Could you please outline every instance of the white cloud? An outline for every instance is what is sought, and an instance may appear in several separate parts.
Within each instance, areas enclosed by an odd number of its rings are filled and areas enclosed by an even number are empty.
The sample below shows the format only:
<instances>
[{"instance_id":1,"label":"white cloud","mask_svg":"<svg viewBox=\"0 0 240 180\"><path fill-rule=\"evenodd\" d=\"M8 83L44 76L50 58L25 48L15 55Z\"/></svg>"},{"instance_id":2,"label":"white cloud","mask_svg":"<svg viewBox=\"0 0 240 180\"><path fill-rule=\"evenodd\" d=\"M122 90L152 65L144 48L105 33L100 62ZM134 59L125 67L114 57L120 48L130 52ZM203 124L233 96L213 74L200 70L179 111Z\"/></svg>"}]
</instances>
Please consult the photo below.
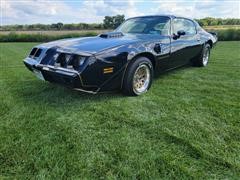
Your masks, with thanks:
<instances>
[{"instance_id":1,"label":"white cloud","mask_svg":"<svg viewBox=\"0 0 240 180\"><path fill-rule=\"evenodd\" d=\"M156 3L156 7L159 7L157 8L152 8L151 11L154 14L164 13L165 14L171 14L180 16L184 16L192 18L202 18L212 16L210 17L229 18L240 18L240 1L218 1L214 0L202 1L197 0L193 1L180 0L178 1L171 1L167 2L167 1L160 2L160 1Z\"/></svg>"},{"instance_id":2,"label":"white cloud","mask_svg":"<svg viewBox=\"0 0 240 180\"><path fill-rule=\"evenodd\" d=\"M60 22L67 23L90 22L102 22L104 16L108 16L120 14L124 14L128 17L136 16L142 14L137 12L137 9L134 1L130 0L124 1L125 2L120 1L100 0L96 1L88 0L90 1L85 0L82 2L76 1L72 1L72 6L69 5L67 1L54 1L46 0L48 1L40 0L23 0L16 1L6 0L2 0L3 24L21 24L44 23L53 23Z\"/></svg>"},{"instance_id":3,"label":"white cloud","mask_svg":"<svg viewBox=\"0 0 240 180\"><path fill-rule=\"evenodd\" d=\"M84 1L82 7L80 8L84 10L82 11L87 11L86 13L92 12L91 13L91 15L94 16L98 16L102 18L105 16L110 16L119 14L123 14L127 17L137 16L143 14L139 12L138 11L134 1L130 0L123 1L105 0L99 0L97 1Z\"/></svg>"},{"instance_id":4,"label":"white cloud","mask_svg":"<svg viewBox=\"0 0 240 180\"><path fill-rule=\"evenodd\" d=\"M89 0L78 1L56 0L52 1L48 0L0 0L1 4L2 24L21 24L44 23L57 23L55 22L71 23L88 22L86 23L98 22L102 22L104 16L110 16L118 14L124 14L127 18L130 17L142 15L159 14L171 14L196 18L201 18L209 16L216 17L223 17L240 18L240 1L227 1L205 0L201 1L197 0L192 1L182 0L175 1L169 0L171 1L162 0L156 1L112 0L95 0L97 1Z\"/></svg>"},{"instance_id":5,"label":"white cloud","mask_svg":"<svg viewBox=\"0 0 240 180\"><path fill-rule=\"evenodd\" d=\"M2 3L3 24L15 24L36 23L48 23L52 20L56 21L59 17L59 19L64 17L62 12L64 12L64 15L67 16L72 15L71 10L64 2L56 1L56 2L35 0L23 1L19 1L3 0Z\"/></svg>"}]
</instances>

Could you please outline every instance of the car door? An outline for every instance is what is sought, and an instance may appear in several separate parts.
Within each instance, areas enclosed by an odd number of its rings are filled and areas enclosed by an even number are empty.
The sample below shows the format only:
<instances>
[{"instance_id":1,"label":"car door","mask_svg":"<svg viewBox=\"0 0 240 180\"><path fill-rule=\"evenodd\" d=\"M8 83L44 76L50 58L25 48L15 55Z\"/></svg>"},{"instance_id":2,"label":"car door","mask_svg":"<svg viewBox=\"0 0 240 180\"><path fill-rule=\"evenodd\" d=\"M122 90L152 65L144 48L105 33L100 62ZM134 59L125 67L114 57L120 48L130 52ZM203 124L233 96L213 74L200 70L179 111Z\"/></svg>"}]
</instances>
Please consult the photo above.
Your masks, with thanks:
<instances>
[{"instance_id":1,"label":"car door","mask_svg":"<svg viewBox=\"0 0 240 180\"><path fill-rule=\"evenodd\" d=\"M166 71L168 69L169 65L170 58L171 42L170 38L171 38L170 30L171 24L170 18L169 18L165 20L167 21L165 22L161 22L161 23L154 25L156 26L152 28L155 29L157 29L160 33L158 37L158 42L155 43L153 47L156 54L156 68L159 73ZM161 53L157 53L156 49L154 48L159 49L157 48L161 49L158 51Z\"/></svg>"},{"instance_id":2,"label":"car door","mask_svg":"<svg viewBox=\"0 0 240 180\"><path fill-rule=\"evenodd\" d=\"M201 50L201 44L199 36L198 36L195 24L192 20L187 19L183 18L174 18L172 21L172 30L171 43L171 47L170 68L172 68L183 65L188 63L190 59L196 56Z\"/></svg>"}]
</instances>

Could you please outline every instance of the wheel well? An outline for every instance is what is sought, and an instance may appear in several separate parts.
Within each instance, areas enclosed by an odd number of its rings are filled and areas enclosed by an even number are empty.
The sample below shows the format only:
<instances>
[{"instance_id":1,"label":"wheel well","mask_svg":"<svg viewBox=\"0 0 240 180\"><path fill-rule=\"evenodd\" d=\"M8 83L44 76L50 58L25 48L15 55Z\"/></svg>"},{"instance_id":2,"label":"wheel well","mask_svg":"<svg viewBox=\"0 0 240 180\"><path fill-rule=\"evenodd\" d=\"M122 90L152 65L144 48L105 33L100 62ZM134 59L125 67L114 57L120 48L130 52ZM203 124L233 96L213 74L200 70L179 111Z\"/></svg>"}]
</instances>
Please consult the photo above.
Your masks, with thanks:
<instances>
[{"instance_id":1,"label":"wheel well","mask_svg":"<svg viewBox=\"0 0 240 180\"><path fill-rule=\"evenodd\" d=\"M139 57L144 57L148 58L151 62L153 66L153 70L154 68L155 70L156 62L154 55L150 53L146 52L138 54L137 55L133 57L133 59L137 59Z\"/></svg>"},{"instance_id":2,"label":"wheel well","mask_svg":"<svg viewBox=\"0 0 240 180\"><path fill-rule=\"evenodd\" d=\"M207 44L209 44L212 49L213 44L212 40L209 40L208 39Z\"/></svg>"}]
</instances>

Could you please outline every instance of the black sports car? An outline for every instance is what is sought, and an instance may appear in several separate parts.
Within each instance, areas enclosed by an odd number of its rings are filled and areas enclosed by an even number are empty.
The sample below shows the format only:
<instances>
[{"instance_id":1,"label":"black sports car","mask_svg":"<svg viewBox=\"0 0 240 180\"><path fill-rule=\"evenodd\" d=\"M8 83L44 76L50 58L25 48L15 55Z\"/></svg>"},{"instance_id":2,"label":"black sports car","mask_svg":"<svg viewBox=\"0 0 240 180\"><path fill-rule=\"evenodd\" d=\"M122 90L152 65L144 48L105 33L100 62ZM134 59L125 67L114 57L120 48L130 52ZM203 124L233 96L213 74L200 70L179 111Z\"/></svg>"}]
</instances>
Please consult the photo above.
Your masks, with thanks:
<instances>
[{"instance_id":1,"label":"black sports car","mask_svg":"<svg viewBox=\"0 0 240 180\"><path fill-rule=\"evenodd\" d=\"M186 64L190 62L197 66L206 66L208 62L211 49L217 40L216 34L207 32L201 28L196 21L187 18L172 16L160 16L147 16L131 18L127 20L114 31L112 32L101 34L95 37L65 39L39 45L33 48L28 56L24 61L27 68L36 74L39 78L47 81L59 83L74 89L91 93L96 93L102 91L108 91L120 89L128 95L139 95L146 92L150 88L154 74L166 71Z\"/></svg>"}]
</instances>

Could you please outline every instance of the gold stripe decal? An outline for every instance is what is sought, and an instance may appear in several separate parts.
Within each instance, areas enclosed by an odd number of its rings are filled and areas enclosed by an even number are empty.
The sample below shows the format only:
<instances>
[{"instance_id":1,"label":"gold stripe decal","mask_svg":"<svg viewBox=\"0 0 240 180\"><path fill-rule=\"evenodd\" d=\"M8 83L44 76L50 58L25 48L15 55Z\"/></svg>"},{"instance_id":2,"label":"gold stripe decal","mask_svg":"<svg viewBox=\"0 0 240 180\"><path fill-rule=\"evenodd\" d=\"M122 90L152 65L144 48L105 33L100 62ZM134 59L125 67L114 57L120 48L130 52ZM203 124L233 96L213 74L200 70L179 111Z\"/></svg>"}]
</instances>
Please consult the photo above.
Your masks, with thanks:
<instances>
[{"instance_id":1,"label":"gold stripe decal","mask_svg":"<svg viewBox=\"0 0 240 180\"><path fill-rule=\"evenodd\" d=\"M107 67L109 68L104 68L103 71L104 74L111 73L113 72L113 67Z\"/></svg>"}]
</instances>

